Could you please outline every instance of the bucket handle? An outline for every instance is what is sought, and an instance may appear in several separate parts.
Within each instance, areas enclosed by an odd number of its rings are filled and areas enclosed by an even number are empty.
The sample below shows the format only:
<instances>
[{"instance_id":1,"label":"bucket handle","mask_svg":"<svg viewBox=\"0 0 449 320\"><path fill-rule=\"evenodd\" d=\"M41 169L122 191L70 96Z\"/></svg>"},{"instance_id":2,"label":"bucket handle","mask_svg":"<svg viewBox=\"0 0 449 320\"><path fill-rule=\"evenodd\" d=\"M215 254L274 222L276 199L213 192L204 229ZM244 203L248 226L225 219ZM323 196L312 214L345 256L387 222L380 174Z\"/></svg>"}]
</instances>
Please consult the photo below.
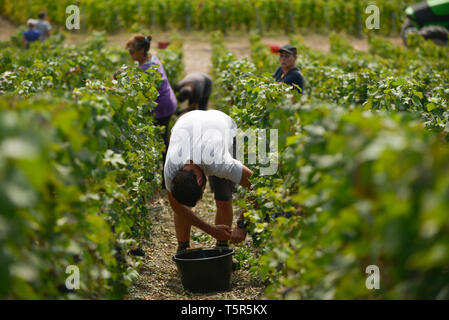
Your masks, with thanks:
<instances>
[{"instance_id":1,"label":"bucket handle","mask_svg":"<svg viewBox=\"0 0 449 320\"><path fill-rule=\"evenodd\" d=\"M195 248L189 248L185 249L186 252L194 250L202 250L205 248L203 247L199 247ZM172 259L175 263L175 256L176 254L172 256Z\"/></svg>"},{"instance_id":2,"label":"bucket handle","mask_svg":"<svg viewBox=\"0 0 449 320\"><path fill-rule=\"evenodd\" d=\"M188 251L187 252L189 251L196 250L202 250L205 248L203 247L199 247L195 248L188 248L184 251ZM172 260L175 262L176 262L175 257L176 254L172 256ZM235 254L235 250L233 249L231 253L231 255L234 255Z\"/></svg>"}]
</instances>

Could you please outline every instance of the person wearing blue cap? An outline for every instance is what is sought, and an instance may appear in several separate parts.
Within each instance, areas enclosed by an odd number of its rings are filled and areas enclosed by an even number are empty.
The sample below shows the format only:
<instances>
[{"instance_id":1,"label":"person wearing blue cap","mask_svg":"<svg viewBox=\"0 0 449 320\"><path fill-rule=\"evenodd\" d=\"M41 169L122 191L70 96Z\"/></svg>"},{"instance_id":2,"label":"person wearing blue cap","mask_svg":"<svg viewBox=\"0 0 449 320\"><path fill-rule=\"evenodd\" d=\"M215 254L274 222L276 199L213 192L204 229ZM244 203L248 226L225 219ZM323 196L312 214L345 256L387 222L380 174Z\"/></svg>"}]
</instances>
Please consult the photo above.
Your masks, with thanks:
<instances>
[{"instance_id":1,"label":"person wearing blue cap","mask_svg":"<svg viewBox=\"0 0 449 320\"><path fill-rule=\"evenodd\" d=\"M27 30L23 33L24 39L23 37L23 42L27 50L29 48L29 44L40 39L42 35L40 31L35 29L36 21L30 18L27 22L28 30Z\"/></svg>"},{"instance_id":2,"label":"person wearing blue cap","mask_svg":"<svg viewBox=\"0 0 449 320\"><path fill-rule=\"evenodd\" d=\"M295 86L298 92L302 93L304 86L304 79L299 69L296 65L297 55L297 48L291 45L287 44L282 47L278 51L280 55L280 66L273 75L273 77L277 82L281 82L285 83L289 85L298 85L299 89Z\"/></svg>"}]
</instances>

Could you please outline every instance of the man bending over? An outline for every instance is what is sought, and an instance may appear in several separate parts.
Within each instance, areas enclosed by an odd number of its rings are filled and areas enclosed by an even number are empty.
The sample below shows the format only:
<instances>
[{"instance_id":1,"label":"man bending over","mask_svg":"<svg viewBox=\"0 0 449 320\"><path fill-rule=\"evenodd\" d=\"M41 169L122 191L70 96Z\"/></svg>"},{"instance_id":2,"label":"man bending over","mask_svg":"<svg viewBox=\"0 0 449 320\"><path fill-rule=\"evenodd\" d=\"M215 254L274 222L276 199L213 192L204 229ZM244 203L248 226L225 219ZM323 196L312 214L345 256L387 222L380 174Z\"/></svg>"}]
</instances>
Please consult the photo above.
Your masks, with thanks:
<instances>
[{"instance_id":1,"label":"man bending over","mask_svg":"<svg viewBox=\"0 0 449 320\"><path fill-rule=\"evenodd\" d=\"M249 189L250 185L248 180L253 172L236 159L236 138L237 127L232 118L222 112L214 110L205 111L197 110L187 113L178 119L172 129L164 170L166 186L169 201L174 213L175 230L178 242L178 253L190 247L190 233L192 225L209 234L217 240L217 246L222 247L228 246L228 241L235 243L243 241L246 237L246 225L242 213L236 227L231 231L233 216L232 195L236 183ZM204 222L191 210L202 197L206 184L208 176L213 189L216 206L215 225Z\"/></svg>"}]
</instances>

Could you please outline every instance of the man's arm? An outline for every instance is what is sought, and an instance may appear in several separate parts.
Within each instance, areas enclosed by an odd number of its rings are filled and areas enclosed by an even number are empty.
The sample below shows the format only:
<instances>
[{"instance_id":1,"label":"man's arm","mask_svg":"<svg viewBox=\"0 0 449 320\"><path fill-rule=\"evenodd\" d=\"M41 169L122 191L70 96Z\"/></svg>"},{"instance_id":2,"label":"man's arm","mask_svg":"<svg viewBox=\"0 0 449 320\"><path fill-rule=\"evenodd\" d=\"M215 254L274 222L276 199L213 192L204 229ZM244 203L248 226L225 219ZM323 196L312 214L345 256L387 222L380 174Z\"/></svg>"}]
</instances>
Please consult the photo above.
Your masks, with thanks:
<instances>
[{"instance_id":1,"label":"man's arm","mask_svg":"<svg viewBox=\"0 0 449 320\"><path fill-rule=\"evenodd\" d=\"M173 88L174 92L179 92L186 84L187 86L187 81L186 83L185 79L180 80L179 82L175 84Z\"/></svg>"},{"instance_id":2,"label":"man's arm","mask_svg":"<svg viewBox=\"0 0 449 320\"><path fill-rule=\"evenodd\" d=\"M239 228L238 225L233 229L230 240L230 242L234 244L239 243L245 240L247 232L246 228ZM250 190L251 189L251 185L248 179L252 176L253 172L248 168L244 165L243 164L242 171L242 177L240 182L240 186L241 185ZM244 212L242 209L240 213L239 219L244 219Z\"/></svg>"},{"instance_id":3,"label":"man's arm","mask_svg":"<svg viewBox=\"0 0 449 320\"><path fill-rule=\"evenodd\" d=\"M242 176L240 181L239 184L248 189L250 189L251 185L249 181L249 178L252 176L253 172L253 171L249 169L249 168L242 164Z\"/></svg>"},{"instance_id":4,"label":"man's arm","mask_svg":"<svg viewBox=\"0 0 449 320\"><path fill-rule=\"evenodd\" d=\"M198 86L192 83L191 85L192 89L192 95L189 99L189 110L195 110L198 108L199 104L199 98Z\"/></svg>"},{"instance_id":5,"label":"man's arm","mask_svg":"<svg viewBox=\"0 0 449 320\"><path fill-rule=\"evenodd\" d=\"M296 80L295 84L297 84L300 88L301 89L300 92L301 93L303 92L304 84L304 79L301 73L298 72L297 77L296 75Z\"/></svg>"},{"instance_id":6,"label":"man's arm","mask_svg":"<svg viewBox=\"0 0 449 320\"><path fill-rule=\"evenodd\" d=\"M167 193L170 204L175 214L181 215L189 221L193 226L197 227L215 238L219 240L229 240L230 236L229 228L228 226L214 226L209 224L205 222L195 215L190 207L180 204L173 196L171 192L167 190Z\"/></svg>"},{"instance_id":7,"label":"man's arm","mask_svg":"<svg viewBox=\"0 0 449 320\"><path fill-rule=\"evenodd\" d=\"M292 85L298 93L302 93L303 92L304 84L304 79L301 73L299 72L292 72L290 77L289 78L285 83L289 85ZM296 86L295 85L299 86L299 90Z\"/></svg>"}]
</instances>

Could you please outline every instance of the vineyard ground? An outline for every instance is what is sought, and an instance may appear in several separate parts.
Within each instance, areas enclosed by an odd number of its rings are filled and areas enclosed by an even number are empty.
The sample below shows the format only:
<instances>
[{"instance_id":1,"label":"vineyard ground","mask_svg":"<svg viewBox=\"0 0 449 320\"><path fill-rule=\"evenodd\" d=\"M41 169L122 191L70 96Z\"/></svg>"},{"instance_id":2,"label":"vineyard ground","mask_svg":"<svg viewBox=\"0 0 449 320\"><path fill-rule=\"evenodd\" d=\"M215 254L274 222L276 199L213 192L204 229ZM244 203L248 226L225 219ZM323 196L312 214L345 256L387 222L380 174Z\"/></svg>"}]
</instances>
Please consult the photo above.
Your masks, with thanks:
<instances>
[{"instance_id":1,"label":"vineyard ground","mask_svg":"<svg viewBox=\"0 0 449 320\"><path fill-rule=\"evenodd\" d=\"M184 299L195 300L213 300L232 299L242 300L260 299L264 286L260 281L251 277L248 270L242 269L233 272L231 280L231 290L227 292L206 294L192 294L184 291L175 264L172 260L172 256L176 250L177 244L174 230L173 213L170 207L165 193L159 193L150 204L151 236L144 246L145 255L139 277L132 285L127 299L160 300ZM215 216L215 206L212 193L207 190L195 210L202 219L212 224ZM202 247L210 247L215 245L215 240L209 239L198 241L191 241L191 247L195 248ZM192 228L192 234L198 233L200 229ZM234 207L235 216L234 221L238 218Z\"/></svg>"}]
</instances>

